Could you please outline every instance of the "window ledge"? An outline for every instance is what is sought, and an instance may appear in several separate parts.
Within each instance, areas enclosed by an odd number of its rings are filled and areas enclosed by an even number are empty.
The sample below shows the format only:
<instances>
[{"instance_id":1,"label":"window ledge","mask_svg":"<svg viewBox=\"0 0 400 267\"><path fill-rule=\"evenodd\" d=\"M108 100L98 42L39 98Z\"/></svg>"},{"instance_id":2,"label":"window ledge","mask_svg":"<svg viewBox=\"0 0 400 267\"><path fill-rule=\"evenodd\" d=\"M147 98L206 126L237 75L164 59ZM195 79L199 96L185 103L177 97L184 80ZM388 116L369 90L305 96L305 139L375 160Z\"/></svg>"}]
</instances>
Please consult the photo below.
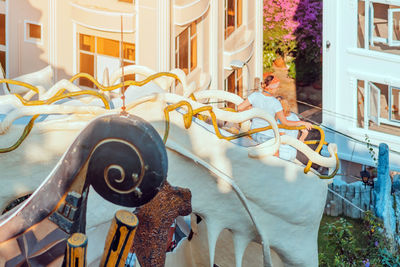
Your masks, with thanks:
<instances>
[{"instance_id":1,"label":"window ledge","mask_svg":"<svg viewBox=\"0 0 400 267\"><path fill-rule=\"evenodd\" d=\"M229 65L232 60L239 60L245 62L249 60L252 54L253 50L254 36L254 32L248 29L243 25L236 30L225 40L224 47L224 69L231 69Z\"/></svg>"},{"instance_id":2,"label":"window ledge","mask_svg":"<svg viewBox=\"0 0 400 267\"><path fill-rule=\"evenodd\" d=\"M398 136L374 130L366 129L357 127L353 127L342 131L347 134L361 141L365 141L365 135L369 135L368 136L371 141L371 144L379 146L378 145L383 142L388 144L391 148L399 152L400 148L400 137ZM390 140L392 141L387 141Z\"/></svg>"},{"instance_id":3,"label":"window ledge","mask_svg":"<svg viewBox=\"0 0 400 267\"><path fill-rule=\"evenodd\" d=\"M174 11L174 24L178 26L183 26L188 24L196 20L201 17L206 13L208 9L210 4L210 0L187 0L185 1L175 1L175 3L173 7Z\"/></svg>"},{"instance_id":4,"label":"window ledge","mask_svg":"<svg viewBox=\"0 0 400 267\"><path fill-rule=\"evenodd\" d=\"M72 9L71 12L71 19L78 24L86 27L98 30L112 32L120 33L121 29L121 16L123 16L124 33L131 33L135 32L135 20L134 18L136 13L132 7L132 12L120 11L111 10L107 9L103 9L95 6L85 6L77 3L71 2L70 4Z\"/></svg>"},{"instance_id":5,"label":"window ledge","mask_svg":"<svg viewBox=\"0 0 400 267\"><path fill-rule=\"evenodd\" d=\"M396 63L400 63L400 55L388 54L388 53L370 50L369 50L362 48L348 48L347 51L349 53L355 55L372 58L375 59L384 61L388 61Z\"/></svg>"}]
</instances>

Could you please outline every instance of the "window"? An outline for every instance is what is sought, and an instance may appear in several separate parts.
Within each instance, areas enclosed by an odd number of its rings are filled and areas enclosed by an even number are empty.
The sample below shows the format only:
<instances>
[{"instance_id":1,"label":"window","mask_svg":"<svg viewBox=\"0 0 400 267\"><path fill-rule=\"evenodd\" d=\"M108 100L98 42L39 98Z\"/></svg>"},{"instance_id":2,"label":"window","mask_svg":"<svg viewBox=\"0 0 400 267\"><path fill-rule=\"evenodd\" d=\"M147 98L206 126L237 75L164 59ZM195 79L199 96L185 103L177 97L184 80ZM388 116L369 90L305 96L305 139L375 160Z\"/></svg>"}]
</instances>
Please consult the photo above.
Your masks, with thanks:
<instances>
[{"instance_id":1,"label":"window","mask_svg":"<svg viewBox=\"0 0 400 267\"><path fill-rule=\"evenodd\" d=\"M0 14L0 45L6 45L6 23L5 14Z\"/></svg>"},{"instance_id":2,"label":"window","mask_svg":"<svg viewBox=\"0 0 400 267\"><path fill-rule=\"evenodd\" d=\"M42 25L36 23L30 22L25 21L25 41L28 41L36 43L40 43L42 40Z\"/></svg>"},{"instance_id":3,"label":"window","mask_svg":"<svg viewBox=\"0 0 400 267\"><path fill-rule=\"evenodd\" d=\"M3 77L6 77L6 53L5 51L1 51L0 49L0 59L1 67L3 68L2 72L4 73L2 73Z\"/></svg>"},{"instance_id":4,"label":"window","mask_svg":"<svg viewBox=\"0 0 400 267\"><path fill-rule=\"evenodd\" d=\"M360 80L357 83L357 126L361 128L379 131L397 135L400 136L400 113L399 109L400 95L400 87L396 87L384 84Z\"/></svg>"},{"instance_id":5,"label":"window","mask_svg":"<svg viewBox=\"0 0 400 267\"><path fill-rule=\"evenodd\" d=\"M0 14L0 57L0 61L3 73L2 72L3 77L5 77L6 69L6 27L6 18L5 14Z\"/></svg>"},{"instance_id":6,"label":"window","mask_svg":"<svg viewBox=\"0 0 400 267\"><path fill-rule=\"evenodd\" d=\"M97 37L97 53L100 54L109 56L114 57L119 57L119 52L120 54L119 48L120 42L115 40L107 39L99 37Z\"/></svg>"},{"instance_id":7,"label":"window","mask_svg":"<svg viewBox=\"0 0 400 267\"><path fill-rule=\"evenodd\" d=\"M225 83L225 91L238 95L241 97L243 97L243 86L242 69L239 69L235 70L226 78ZM227 106L231 108L235 108L235 105L232 103L228 103Z\"/></svg>"},{"instance_id":8,"label":"window","mask_svg":"<svg viewBox=\"0 0 400 267\"><path fill-rule=\"evenodd\" d=\"M225 0L225 39L227 39L233 31L239 27L242 23L242 0Z\"/></svg>"},{"instance_id":9,"label":"window","mask_svg":"<svg viewBox=\"0 0 400 267\"><path fill-rule=\"evenodd\" d=\"M181 68L187 75L197 67L197 35L196 22L194 22L189 26L175 38L175 62L176 68Z\"/></svg>"},{"instance_id":10,"label":"window","mask_svg":"<svg viewBox=\"0 0 400 267\"><path fill-rule=\"evenodd\" d=\"M109 68L110 73L120 67L120 63L122 59L124 66L135 64L135 44L123 42L122 45L120 41L94 36L82 34L79 34L79 72L84 72L91 75L101 82L102 76L105 68ZM81 85L93 88L96 86L92 82L84 78L79 78L79 85ZM126 75L124 80L135 80L135 75Z\"/></svg>"},{"instance_id":11,"label":"window","mask_svg":"<svg viewBox=\"0 0 400 267\"><path fill-rule=\"evenodd\" d=\"M358 2L358 47L395 54L400 54L400 6L379 3L372 0L368 1L360 0Z\"/></svg>"},{"instance_id":12,"label":"window","mask_svg":"<svg viewBox=\"0 0 400 267\"><path fill-rule=\"evenodd\" d=\"M400 100L400 88L392 87L390 87L389 94L390 101L388 102L390 103L389 106L390 107L389 112L389 119L400 123L400 112L399 108Z\"/></svg>"}]
</instances>

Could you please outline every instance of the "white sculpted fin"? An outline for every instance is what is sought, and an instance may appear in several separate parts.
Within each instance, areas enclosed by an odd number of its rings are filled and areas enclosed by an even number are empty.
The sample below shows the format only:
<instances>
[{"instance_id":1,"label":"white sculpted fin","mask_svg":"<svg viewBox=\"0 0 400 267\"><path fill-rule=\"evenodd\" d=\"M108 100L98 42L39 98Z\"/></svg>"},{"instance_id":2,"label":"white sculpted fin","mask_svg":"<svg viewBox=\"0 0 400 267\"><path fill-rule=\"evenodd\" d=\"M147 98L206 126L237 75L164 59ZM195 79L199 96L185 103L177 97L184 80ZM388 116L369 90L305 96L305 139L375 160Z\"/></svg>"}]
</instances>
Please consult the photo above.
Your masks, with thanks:
<instances>
[{"instance_id":1,"label":"white sculpted fin","mask_svg":"<svg viewBox=\"0 0 400 267\"><path fill-rule=\"evenodd\" d=\"M236 267L241 267L244 253L248 245L251 241L251 237L248 235L246 235L239 233L234 232L233 235L234 247L235 253L235 257Z\"/></svg>"},{"instance_id":2,"label":"white sculpted fin","mask_svg":"<svg viewBox=\"0 0 400 267\"><path fill-rule=\"evenodd\" d=\"M210 263L210 267L214 267L215 251L216 245L218 238L224 227L218 220L211 219L206 217L205 221L207 228L208 243L209 247Z\"/></svg>"}]
</instances>

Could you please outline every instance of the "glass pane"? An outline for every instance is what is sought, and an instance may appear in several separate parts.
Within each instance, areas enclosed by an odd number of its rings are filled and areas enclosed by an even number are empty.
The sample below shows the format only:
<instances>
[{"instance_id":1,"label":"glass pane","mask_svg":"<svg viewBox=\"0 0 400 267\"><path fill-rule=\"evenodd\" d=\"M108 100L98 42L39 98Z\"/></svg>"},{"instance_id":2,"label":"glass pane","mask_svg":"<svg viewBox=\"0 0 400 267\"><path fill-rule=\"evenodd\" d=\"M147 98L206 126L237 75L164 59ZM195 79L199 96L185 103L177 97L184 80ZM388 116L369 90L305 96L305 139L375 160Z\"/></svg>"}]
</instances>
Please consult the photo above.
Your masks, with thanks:
<instances>
[{"instance_id":1,"label":"glass pane","mask_svg":"<svg viewBox=\"0 0 400 267\"><path fill-rule=\"evenodd\" d=\"M363 128L364 126L364 105L365 93L364 81L360 81L360 79L357 84L357 127Z\"/></svg>"},{"instance_id":2,"label":"glass pane","mask_svg":"<svg viewBox=\"0 0 400 267\"><path fill-rule=\"evenodd\" d=\"M119 41L109 39L98 37L97 38L97 53L99 54L106 55L119 58Z\"/></svg>"},{"instance_id":3,"label":"glass pane","mask_svg":"<svg viewBox=\"0 0 400 267\"><path fill-rule=\"evenodd\" d=\"M39 25L28 23L29 29L29 38L33 38L40 39L41 37L41 26Z\"/></svg>"},{"instance_id":4,"label":"glass pane","mask_svg":"<svg viewBox=\"0 0 400 267\"><path fill-rule=\"evenodd\" d=\"M235 27L235 0L227 0L226 2L227 6L226 11L225 17L226 16L225 35L225 39L234 31Z\"/></svg>"},{"instance_id":5,"label":"glass pane","mask_svg":"<svg viewBox=\"0 0 400 267\"><path fill-rule=\"evenodd\" d=\"M388 101L389 97L388 92L388 86L384 84L376 83L370 83L370 93L369 114L369 121L373 121L375 117L379 115L379 117L385 119L389 119L389 108Z\"/></svg>"},{"instance_id":6,"label":"glass pane","mask_svg":"<svg viewBox=\"0 0 400 267\"><path fill-rule=\"evenodd\" d=\"M227 3L228 4L227 11L227 26L235 26L235 0L228 0Z\"/></svg>"},{"instance_id":7,"label":"glass pane","mask_svg":"<svg viewBox=\"0 0 400 267\"><path fill-rule=\"evenodd\" d=\"M127 43L123 43L123 55L124 59L131 60L131 61L135 61L135 44Z\"/></svg>"},{"instance_id":8,"label":"glass pane","mask_svg":"<svg viewBox=\"0 0 400 267\"><path fill-rule=\"evenodd\" d=\"M235 93L235 73L234 71L227 77L225 85L226 86L225 90L231 93ZM228 102L227 106L231 108L235 108L235 105L233 103L229 102Z\"/></svg>"},{"instance_id":9,"label":"glass pane","mask_svg":"<svg viewBox=\"0 0 400 267\"><path fill-rule=\"evenodd\" d=\"M242 0L237 0L237 24L236 28L238 28L242 23Z\"/></svg>"},{"instance_id":10,"label":"glass pane","mask_svg":"<svg viewBox=\"0 0 400 267\"><path fill-rule=\"evenodd\" d=\"M193 22L190 26L191 37L192 35L193 37L196 33L196 22Z\"/></svg>"},{"instance_id":11,"label":"glass pane","mask_svg":"<svg viewBox=\"0 0 400 267\"><path fill-rule=\"evenodd\" d=\"M243 97L243 82L242 73L242 69L238 69L237 71L236 69L237 74L237 78L236 85L237 89L236 90L236 94L240 96L241 97Z\"/></svg>"},{"instance_id":12,"label":"glass pane","mask_svg":"<svg viewBox=\"0 0 400 267\"><path fill-rule=\"evenodd\" d=\"M376 124L379 125L380 123L379 117L381 116L380 101L381 94L381 90L374 84L373 83L369 83L369 100L368 114L368 118L371 122Z\"/></svg>"},{"instance_id":13,"label":"glass pane","mask_svg":"<svg viewBox=\"0 0 400 267\"><path fill-rule=\"evenodd\" d=\"M392 12L393 16L392 25L392 40L397 43L394 45L398 45L398 42L400 42L400 9L396 9L396 11L394 12Z\"/></svg>"},{"instance_id":14,"label":"glass pane","mask_svg":"<svg viewBox=\"0 0 400 267\"><path fill-rule=\"evenodd\" d=\"M80 70L78 71L82 72L87 73L93 76L94 76L94 57L93 55L89 55L84 53L80 53ZM90 81L87 79L83 78L79 78L79 85L87 86L90 87L94 88L94 84Z\"/></svg>"},{"instance_id":15,"label":"glass pane","mask_svg":"<svg viewBox=\"0 0 400 267\"><path fill-rule=\"evenodd\" d=\"M6 43L6 38L5 31L6 27L5 18L5 14L0 14L0 43L1 45L5 45Z\"/></svg>"},{"instance_id":16,"label":"glass pane","mask_svg":"<svg viewBox=\"0 0 400 267\"><path fill-rule=\"evenodd\" d=\"M358 2L358 30L357 47L360 48L364 48L365 46L364 40L365 24L365 2L360 0Z\"/></svg>"},{"instance_id":17,"label":"glass pane","mask_svg":"<svg viewBox=\"0 0 400 267\"><path fill-rule=\"evenodd\" d=\"M389 119L389 98L388 85L382 84L374 83L380 90L380 105L379 103L380 109L380 117L385 119Z\"/></svg>"},{"instance_id":18,"label":"glass pane","mask_svg":"<svg viewBox=\"0 0 400 267\"><path fill-rule=\"evenodd\" d=\"M388 5L377 3L373 3L373 13L370 14L374 16L370 18L372 21L372 32L371 36L374 40L373 43L380 43L379 38L385 38L385 40L388 36L388 26L387 28L388 22Z\"/></svg>"},{"instance_id":19,"label":"glass pane","mask_svg":"<svg viewBox=\"0 0 400 267\"><path fill-rule=\"evenodd\" d=\"M6 70L6 52L4 51L0 51L0 62L2 67L4 71L3 75L4 74L5 76Z\"/></svg>"},{"instance_id":20,"label":"glass pane","mask_svg":"<svg viewBox=\"0 0 400 267\"><path fill-rule=\"evenodd\" d=\"M358 3L358 18L357 47L371 49L369 50L379 51L392 54L400 55L400 6L396 5L391 5L380 3L370 3L366 11L365 1L359 0ZM365 20L368 14L369 19Z\"/></svg>"},{"instance_id":21,"label":"glass pane","mask_svg":"<svg viewBox=\"0 0 400 267\"><path fill-rule=\"evenodd\" d=\"M191 64L190 69L191 71L197 67L197 36L196 36L192 38L191 43Z\"/></svg>"},{"instance_id":22,"label":"glass pane","mask_svg":"<svg viewBox=\"0 0 400 267\"><path fill-rule=\"evenodd\" d=\"M392 120L400 121L400 88L392 88L391 105L392 111L391 109L392 115Z\"/></svg>"},{"instance_id":23,"label":"glass pane","mask_svg":"<svg viewBox=\"0 0 400 267\"><path fill-rule=\"evenodd\" d=\"M96 37L82 34L79 34L79 42L80 50L88 51L89 52L95 52L95 38Z\"/></svg>"},{"instance_id":24,"label":"glass pane","mask_svg":"<svg viewBox=\"0 0 400 267\"><path fill-rule=\"evenodd\" d=\"M189 32L189 28L186 28L179 36L179 55L178 68L182 69L187 75L188 73L188 56L189 50L188 46L189 36L188 37Z\"/></svg>"}]
</instances>

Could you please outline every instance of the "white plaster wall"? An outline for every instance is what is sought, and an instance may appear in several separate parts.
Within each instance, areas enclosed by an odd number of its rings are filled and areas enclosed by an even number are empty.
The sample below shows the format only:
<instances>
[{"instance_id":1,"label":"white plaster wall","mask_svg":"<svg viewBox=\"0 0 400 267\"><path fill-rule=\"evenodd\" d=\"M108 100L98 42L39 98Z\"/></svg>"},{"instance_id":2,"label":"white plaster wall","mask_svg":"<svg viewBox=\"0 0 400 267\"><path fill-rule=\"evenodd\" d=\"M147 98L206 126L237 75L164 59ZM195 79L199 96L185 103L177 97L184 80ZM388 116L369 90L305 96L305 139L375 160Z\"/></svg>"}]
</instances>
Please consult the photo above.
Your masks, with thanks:
<instances>
[{"instance_id":1,"label":"white plaster wall","mask_svg":"<svg viewBox=\"0 0 400 267\"><path fill-rule=\"evenodd\" d=\"M35 1L31 0L22 0L18 1L8 1L7 27L8 33L8 67L9 77L14 77L36 71L46 66L48 62L49 55L48 54L49 49L48 42L49 27L48 22L48 0L39 0ZM42 25L42 39L40 43L33 43L25 40L25 21L37 23Z\"/></svg>"}]
</instances>

